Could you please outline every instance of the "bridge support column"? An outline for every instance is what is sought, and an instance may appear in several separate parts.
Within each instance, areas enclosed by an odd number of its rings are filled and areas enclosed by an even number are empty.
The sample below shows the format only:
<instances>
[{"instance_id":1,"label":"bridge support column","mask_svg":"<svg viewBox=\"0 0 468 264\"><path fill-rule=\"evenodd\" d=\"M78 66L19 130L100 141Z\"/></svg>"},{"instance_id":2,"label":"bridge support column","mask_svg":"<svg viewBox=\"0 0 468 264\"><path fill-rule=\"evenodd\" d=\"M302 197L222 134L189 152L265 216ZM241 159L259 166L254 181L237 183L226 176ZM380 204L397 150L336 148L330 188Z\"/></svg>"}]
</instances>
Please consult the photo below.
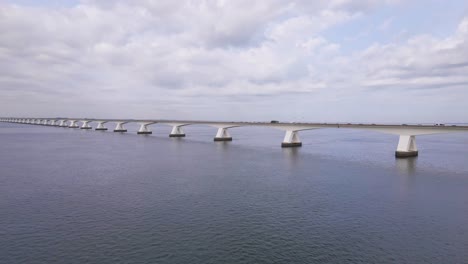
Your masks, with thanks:
<instances>
[{"instance_id":1,"label":"bridge support column","mask_svg":"<svg viewBox=\"0 0 468 264\"><path fill-rule=\"evenodd\" d=\"M44 120L42 121L42 125L43 125L47 126L48 124L48 120Z\"/></svg>"},{"instance_id":2,"label":"bridge support column","mask_svg":"<svg viewBox=\"0 0 468 264\"><path fill-rule=\"evenodd\" d=\"M67 127L68 125L67 124L67 120L60 120L59 125L59 127Z\"/></svg>"},{"instance_id":3,"label":"bridge support column","mask_svg":"<svg viewBox=\"0 0 468 264\"><path fill-rule=\"evenodd\" d=\"M148 129L148 125L150 125L150 123L141 123L140 126L139 131L138 129L137 134L152 134L152 131Z\"/></svg>"},{"instance_id":4,"label":"bridge support column","mask_svg":"<svg viewBox=\"0 0 468 264\"><path fill-rule=\"evenodd\" d=\"M56 126L56 120L50 120L49 125L50 126Z\"/></svg>"},{"instance_id":5,"label":"bridge support column","mask_svg":"<svg viewBox=\"0 0 468 264\"><path fill-rule=\"evenodd\" d=\"M215 135L214 141L232 141L232 138L228 132L227 128L221 127L219 127L217 132L216 137Z\"/></svg>"},{"instance_id":6,"label":"bridge support column","mask_svg":"<svg viewBox=\"0 0 468 264\"><path fill-rule=\"evenodd\" d=\"M299 138L298 133L297 131L287 130L283 142L281 143L281 147L301 147L302 145L302 143Z\"/></svg>"},{"instance_id":7,"label":"bridge support column","mask_svg":"<svg viewBox=\"0 0 468 264\"><path fill-rule=\"evenodd\" d=\"M173 126L173 127L170 134L169 133L169 137L185 137L185 134L182 129L182 126ZM216 142L216 139L215 140Z\"/></svg>"},{"instance_id":8,"label":"bridge support column","mask_svg":"<svg viewBox=\"0 0 468 264\"><path fill-rule=\"evenodd\" d=\"M104 128L104 123L105 125L106 121L98 121L98 123L95 129L95 130L100 131L104 131L108 130L105 126Z\"/></svg>"},{"instance_id":9,"label":"bridge support column","mask_svg":"<svg viewBox=\"0 0 468 264\"><path fill-rule=\"evenodd\" d=\"M413 135L400 135L399 141L397 149L395 153L395 157L400 158L413 157L418 156L418 152L416 144L415 136Z\"/></svg>"},{"instance_id":10,"label":"bridge support column","mask_svg":"<svg viewBox=\"0 0 468 264\"><path fill-rule=\"evenodd\" d=\"M126 130L123 126L126 122L117 122L116 125L115 129L112 131L117 132L127 132L127 128Z\"/></svg>"},{"instance_id":11,"label":"bridge support column","mask_svg":"<svg viewBox=\"0 0 468 264\"><path fill-rule=\"evenodd\" d=\"M82 122L82 127L81 125L80 129L92 129L92 127L88 124L92 121L84 120Z\"/></svg>"},{"instance_id":12,"label":"bridge support column","mask_svg":"<svg viewBox=\"0 0 468 264\"><path fill-rule=\"evenodd\" d=\"M70 120L70 126L69 124L68 128L79 128L79 127L76 120Z\"/></svg>"}]
</instances>

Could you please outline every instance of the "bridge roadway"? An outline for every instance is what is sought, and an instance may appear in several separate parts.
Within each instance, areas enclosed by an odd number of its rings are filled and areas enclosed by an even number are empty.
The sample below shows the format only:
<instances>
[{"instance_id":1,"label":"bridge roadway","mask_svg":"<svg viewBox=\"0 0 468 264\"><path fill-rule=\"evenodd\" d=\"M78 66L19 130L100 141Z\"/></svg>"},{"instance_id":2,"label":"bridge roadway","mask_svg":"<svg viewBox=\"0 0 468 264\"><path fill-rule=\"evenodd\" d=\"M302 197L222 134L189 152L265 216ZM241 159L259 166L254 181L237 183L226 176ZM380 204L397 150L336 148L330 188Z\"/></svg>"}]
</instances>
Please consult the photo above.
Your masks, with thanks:
<instances>
[{"instance_id":1,"label":"bridge roadway","mask_svg":"<svg viewBox=\"0 0 468 264\"><path fill-rule=\"evenodd\" d=\"M299 138L298 131L326 128L337 128L360 129L392 134L400 136L395 156L399 158L409 157L413 157L418 155L415 136L420 135L460 132L468 132L468 126L448 125L424 125L404 124L400 125L390 124L363 124L341 123L297 123L277 122L273 123L269 122L242 122L220 121L186 120L144 119L105 119L83 118L33 118L29 117L13 118L9 118L0 118L0 121L5 122L40 125L87 129L92 129L90 123L97 123L95 130L108 130L103 124L110 123L115 123L116 125L114 132L127 132L124 125L128 123L137 123L141 126L136 134L150 134L153 132L147 127L153 124L162 124L172 126L172 130L168 137L185 137L182 127L195 124L212 126L218 129L213 141L233 141L227 129L238 127L252 126L269 127L285 131L285 136L281 145L283 147L301 147L302 143ZM76 122L82 122L81 127Z\"/></svg>"}]
</instances>

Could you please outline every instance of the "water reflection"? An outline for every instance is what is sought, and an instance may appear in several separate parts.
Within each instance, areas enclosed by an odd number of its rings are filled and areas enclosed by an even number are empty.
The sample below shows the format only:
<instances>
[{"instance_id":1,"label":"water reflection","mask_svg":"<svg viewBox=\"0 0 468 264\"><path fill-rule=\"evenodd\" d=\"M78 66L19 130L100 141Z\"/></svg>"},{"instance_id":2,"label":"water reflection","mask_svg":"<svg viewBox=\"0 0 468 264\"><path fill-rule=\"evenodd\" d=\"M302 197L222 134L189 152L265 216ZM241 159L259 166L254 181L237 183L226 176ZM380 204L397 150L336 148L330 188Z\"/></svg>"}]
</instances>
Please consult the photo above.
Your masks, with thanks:
<instances>
[{"instance_id":1,"label":"water reflection","mask_svg":"<svg viewBox=\"0 0 468 264\"><path fill-rule=\"evenodd\" d=\"M293 166L297 165L299 161L299 148L292 147L294 148L282 148L283 157L284 156L286 161L288 161L288 165Z\"/></svg>"},{"instance_id":2,"label":"water reflection","mask_svg":"<svg viewBox=\"0 0 468 264\"><path fill-rule=\"evenodd\" d=\"M184 138L182 137L169 137L169 138L171 142L170 146L175 150L181 150L184 146L183 147L184 142Z\"/></svg>"},{"instance_id":3,"label":"water reflection","mask_svg":"<svg viewBox=\"0 0 468 264\"><path fill-rule=\"evenodd\" d=\"M399 173L410 175L414 175L414 174L416 170L417 161L418 157L411 157L409 158L396 158L395 161L396 167Z\"/></svg>"},{"instance_id":4,"label":"water reflection","mask_svg":"<svg viewBox=\"0 0 468 264\"><path fill-rule=\"evenodd\" d=\"M214 142L215 144L217 149L222 151L226 151L229 147L229 145L233 142L229 141L216 141Z\"/></svg>"}]
</instances>

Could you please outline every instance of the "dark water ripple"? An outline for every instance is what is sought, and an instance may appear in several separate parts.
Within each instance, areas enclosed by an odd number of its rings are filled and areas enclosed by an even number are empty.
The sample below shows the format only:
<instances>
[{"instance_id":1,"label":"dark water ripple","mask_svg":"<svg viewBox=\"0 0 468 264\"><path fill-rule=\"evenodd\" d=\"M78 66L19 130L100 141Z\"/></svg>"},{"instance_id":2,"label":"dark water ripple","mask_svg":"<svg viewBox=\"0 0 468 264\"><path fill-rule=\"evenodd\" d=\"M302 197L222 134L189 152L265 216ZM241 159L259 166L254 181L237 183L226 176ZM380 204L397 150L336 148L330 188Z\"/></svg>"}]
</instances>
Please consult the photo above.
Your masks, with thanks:
<instances>
[{"instance_id":1,"label":"dark water ripple","mask_svg":"<svg viewBox=\"0 0 468 264\"><path fill-rule=\"evenodd\" d=\"M239 129L235 142L226 143L212 143L213 130L194 128L186 139L169 139L165 133L156 131L152 136L76 130L6 124L0 124L0 263L468 263L468 182L467 147L448 138L423 140L419 147L427 151L416 160L395 160L392 156L394 142L386 142L386 136L364 134L368 139L359 139L356 134L318 134L321 138L308 143L300 150L278 148L282 136L273 131L253 140L249 133ZM328 150L331 142L340 142L341 150ZM458 136L459 142L468 142L466 136ZM445 160L437 164L441 154Z\"/></svg>"}]
</instances>

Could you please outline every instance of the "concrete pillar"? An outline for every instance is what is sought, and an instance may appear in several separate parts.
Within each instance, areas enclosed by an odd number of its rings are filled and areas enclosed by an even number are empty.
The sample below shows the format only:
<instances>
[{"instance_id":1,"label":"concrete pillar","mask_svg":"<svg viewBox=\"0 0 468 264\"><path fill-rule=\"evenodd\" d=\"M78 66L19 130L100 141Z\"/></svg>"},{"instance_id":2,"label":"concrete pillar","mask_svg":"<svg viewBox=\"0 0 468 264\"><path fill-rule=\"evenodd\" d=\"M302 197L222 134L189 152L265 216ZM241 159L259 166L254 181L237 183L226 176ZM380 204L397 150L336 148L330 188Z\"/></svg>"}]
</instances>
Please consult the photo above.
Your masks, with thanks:
<instances>
[{"instance_id":1,"label":"concrete pillar","mask_svg":"<svg viewBox=\"0 0 468 264\"><path fill-rule=\"evenodd\" d=\"M297 131L287 130L283 141L281 145L281 147L301 147L302 145L302 143L299 138L298 133Z\"/></svg>"},{"instance_id":2,"label":"concrete pillar","mask_svg":"<svg viewBox=\"0 0 468 264\"><path fill-rule=\"evenodd\" d=\"M108 128L104 127L104 124L108 122L106 121L98 121L98 125L96 126L95 130L100 131L106 131L107 129Z\"/></svg>"},{"instance_id":3,"label":"concrete pillar","mask_svg":"<svg viewBox=\"0 0 468 264\"><path fill-rule=\"evenodd\" d=\"M79 127L76 120L69 120L70 124L69 124L68 128L79 128Z\"/></svg>"},{"instance_id":4,"label":"concrete pillar","mask_svg":"<svg viewBox=\"0 0 468 264\"><path fill-rule=\"evenodd\" d=\"M219 127L216 135L214 139L214 141L232 141L232 138L228 132L227 128L223 127Z\"/></svg>"},{"instance_id":5,"label":"concrete pillar","mask_svg":"<svg viewBox=\"0 0 468 264\"><path fill-rule=\"evenodd\" d=\"M127 129L126 129L122 126L127 123L125 122L118 122L117 121L116 126L114 130L114 132L127 132Z\"/></svg>"},{"instance_id":6,"label":"concrete pillar","mask_svg":"<svg viewBox=\"0 0 468 264\"><path fill-rule=\"evenodd\" d=\"M415 136L413 135L400 135L398 144L397 149L395 153L395 157L399 158L412 157L418 156L418 152L416 144Z\"/></svg>"},{"instance_id":7,"label":"concrete pillar","mask_svg":"<svg viewBox=\"0 0 468 264\"><path fill-rule=\"evenodd\" d=\"M137 134L152 134L152 131L148 129L148 125L153 124L151 123L140 123L140 127L138 131L137 130Z\"/></svg>"},{"instance_id":8,"label":"concrete pillar","mask_svg":"<svg viewBox=\"0 0 468 264\"><path fill-rule=\"evenodd\" d=\"M50 120L49 125L52 126L56 126L56 124L57 120Z\"/></svg>"},{"instance_id":9,"label":"concrete pillar","mask_svg":"<svg viewBox=\"0 0 468 264\"><path fill-rule=\"evenodd\" d=\"M171 133L170 132L169 137L185 137L185 133L183 132L182 127L181 125L177 125L173 126ZM231 139L232 141L232 138Z\"/></svg>"},{"instance_id":10,"label":"concrete pillar","mask_svg":"<svg viewBox=\"0 0 468 264\"><path fill-rule=\"evenodd\" d=\"M67 122L67 120L60 120L59 127L68 127Z\"/></svg>"},{"instance_id":11,"label":"concrete pillar","mask_svg":"<svg viewBox=\"0 0 468 264\"><path fill-rule=\"evenodd\" d=\"M81 125L80 129L92 129L92 127L88 124L92 121L86 120L82 120L81 123L82 121L82 127Z\"/></svg>"},{"instance_id":12,"label":"concrete pillar","mask_svg":"<svg viewBox=\"0 0 468 264\"><path fill-rule=\"evenodd\" d=\"M48 119L47 121L46 119L42 121L42 125L48 125Z\"/></svg>"}]
</instances>

